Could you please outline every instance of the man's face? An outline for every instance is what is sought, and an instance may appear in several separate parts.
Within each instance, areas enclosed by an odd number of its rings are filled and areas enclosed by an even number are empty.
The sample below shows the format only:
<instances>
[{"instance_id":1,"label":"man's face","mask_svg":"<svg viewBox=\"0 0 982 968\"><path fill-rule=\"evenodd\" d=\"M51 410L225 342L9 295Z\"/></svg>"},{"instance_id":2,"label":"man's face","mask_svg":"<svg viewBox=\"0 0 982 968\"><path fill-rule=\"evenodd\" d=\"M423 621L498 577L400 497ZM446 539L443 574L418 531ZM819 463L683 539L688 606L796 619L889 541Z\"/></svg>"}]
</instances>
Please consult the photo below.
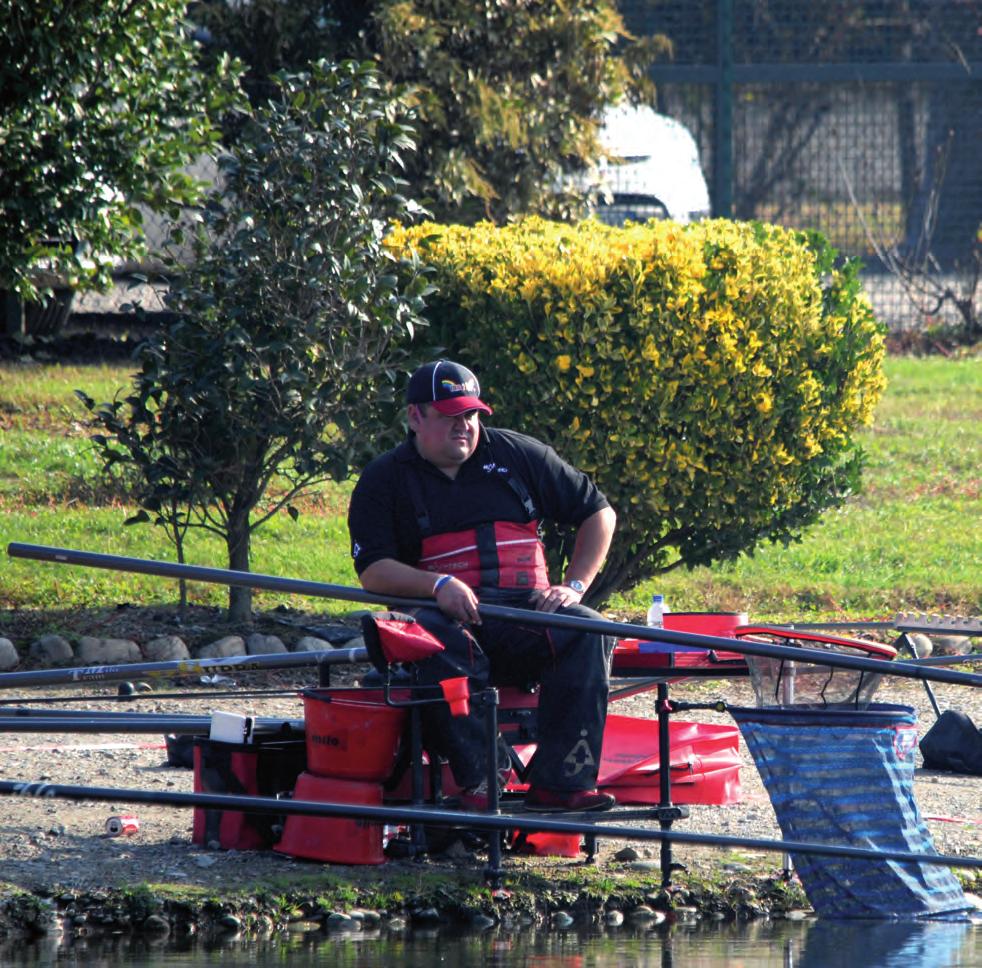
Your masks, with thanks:
<instances>
[{"instance_id":1,"label":"man's face","mask_svg":"<svg viewBox=\"0 0 982 968\"><path fill-rule=\"evenodd\" d=\"M416 435L416 445L420 455L440 469L454 476L458 467L473 454L477 447L479 439L479 412L474 410L453 416L444 415L430 405L419 405L411 404L408 408L409 425Z\"/></svg>"}]
</instances>

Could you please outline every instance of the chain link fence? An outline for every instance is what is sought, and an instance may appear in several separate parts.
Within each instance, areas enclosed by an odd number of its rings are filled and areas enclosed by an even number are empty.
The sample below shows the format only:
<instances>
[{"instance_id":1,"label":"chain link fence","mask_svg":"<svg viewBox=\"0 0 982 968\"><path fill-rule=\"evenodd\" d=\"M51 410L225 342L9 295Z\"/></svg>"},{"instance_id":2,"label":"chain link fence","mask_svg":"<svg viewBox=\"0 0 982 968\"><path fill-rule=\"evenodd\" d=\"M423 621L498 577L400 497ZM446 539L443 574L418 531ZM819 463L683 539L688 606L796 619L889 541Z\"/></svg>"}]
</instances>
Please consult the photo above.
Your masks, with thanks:
<instances>
[{"instance_id":1,"label":"chain link fence","mask_svg":"<svg viewBox=\"0 0 982 968\"><path fill-rule=\"evenodd\" d=\"M662 34L672 42L672 61L654 66L659 111L685 123L698 141L716 215L769 221L797 228L821 230L844 254L860 257L866 266L864 281L880 318L895 330L936 322L961 325L974 299L976 320L982 304L979 282L982 214L982 3L977 0L877 0L873 2L778 0L619 0L626 25L635 35Z\"/></svg>"},{"instance_id":2,"label":"chain link fence","mask_svg":"<svg viewBox=\"0 0 982 968\"><path fill-rule=\"evenodd\" d=\"M843 253L864 260L864 281L879 317L894 331L935 322L959 325L967 308L978 319L982 306L980 225L982 221L982 0L821 0L618 0L627 27L637 35L662 34L672 42L672 60L653 66L658 111L682 122L695 137L710 188L714 215L763 220L824 233ZM121 286L110 296L78 296L75 311L112 311L135 298L151 310L160 302L159 289ZM152 254L162 248L167 226L149 212L145 223ZM208 178L214 173L203 160L194 173Z\"/></svg>"}]
</instances>

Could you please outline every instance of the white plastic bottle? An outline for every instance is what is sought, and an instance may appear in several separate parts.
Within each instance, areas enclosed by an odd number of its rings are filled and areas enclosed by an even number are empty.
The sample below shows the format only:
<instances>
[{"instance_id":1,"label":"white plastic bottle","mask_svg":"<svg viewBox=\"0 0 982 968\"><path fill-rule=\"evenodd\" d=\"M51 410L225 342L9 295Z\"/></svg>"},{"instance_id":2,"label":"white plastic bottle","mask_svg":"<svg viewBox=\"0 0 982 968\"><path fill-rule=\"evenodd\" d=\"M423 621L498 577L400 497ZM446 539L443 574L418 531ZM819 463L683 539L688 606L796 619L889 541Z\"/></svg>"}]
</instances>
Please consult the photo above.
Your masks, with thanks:
<instances>
[{"instance_id":1,"label":"white plastic bottle","mask_svg":"<svg viewBox=\"0 0 982 968\"><path fill-rule=\"evenodd\" d=\"M664 614L670 611L664 601L663 595L658 594L654 594L650 605L647 612L646 623L648 627L660 628L664 628Z\"/></svg>"}]
</instances>

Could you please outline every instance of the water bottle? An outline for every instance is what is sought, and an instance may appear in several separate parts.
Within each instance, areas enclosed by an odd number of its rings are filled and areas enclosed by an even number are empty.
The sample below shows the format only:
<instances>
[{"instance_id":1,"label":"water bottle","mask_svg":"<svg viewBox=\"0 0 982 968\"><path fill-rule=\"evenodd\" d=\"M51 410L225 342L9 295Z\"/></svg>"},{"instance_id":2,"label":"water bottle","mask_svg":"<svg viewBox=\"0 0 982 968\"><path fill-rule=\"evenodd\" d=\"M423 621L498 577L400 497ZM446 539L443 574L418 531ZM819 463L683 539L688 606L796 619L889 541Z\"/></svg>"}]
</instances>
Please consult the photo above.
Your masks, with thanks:
<instances>
[{"instance_id":1,"label":"water bottle","mask_svg":"<svg viewBox=\"0 0 982 968\"><path fill-rule=\"evenodd\" d=\"M665 605L663 594L654 594L650 605L647 612L646 623L648 627L660 628L664 627L663 615L671 610Z\"/></svg>"}]
</instances>

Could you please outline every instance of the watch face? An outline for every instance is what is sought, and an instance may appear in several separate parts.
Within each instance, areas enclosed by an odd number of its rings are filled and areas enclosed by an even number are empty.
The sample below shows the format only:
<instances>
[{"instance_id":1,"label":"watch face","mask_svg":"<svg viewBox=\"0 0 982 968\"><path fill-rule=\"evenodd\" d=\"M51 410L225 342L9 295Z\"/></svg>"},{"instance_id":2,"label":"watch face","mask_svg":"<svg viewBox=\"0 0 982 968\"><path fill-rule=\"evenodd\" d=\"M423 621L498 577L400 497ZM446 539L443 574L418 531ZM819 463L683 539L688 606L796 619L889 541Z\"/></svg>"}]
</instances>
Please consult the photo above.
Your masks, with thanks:
<instances>
[{"instance_id":1,"label":"watch face","mask_svg":"<svg viewBox=\"0 0 982 968\"><path fill-rule=\"evenodd\" d=\"M568 586L578 593L582 594L585 590L585 585L580 581L575 579L568 582Z\"/></svg>"}]
</instances>

